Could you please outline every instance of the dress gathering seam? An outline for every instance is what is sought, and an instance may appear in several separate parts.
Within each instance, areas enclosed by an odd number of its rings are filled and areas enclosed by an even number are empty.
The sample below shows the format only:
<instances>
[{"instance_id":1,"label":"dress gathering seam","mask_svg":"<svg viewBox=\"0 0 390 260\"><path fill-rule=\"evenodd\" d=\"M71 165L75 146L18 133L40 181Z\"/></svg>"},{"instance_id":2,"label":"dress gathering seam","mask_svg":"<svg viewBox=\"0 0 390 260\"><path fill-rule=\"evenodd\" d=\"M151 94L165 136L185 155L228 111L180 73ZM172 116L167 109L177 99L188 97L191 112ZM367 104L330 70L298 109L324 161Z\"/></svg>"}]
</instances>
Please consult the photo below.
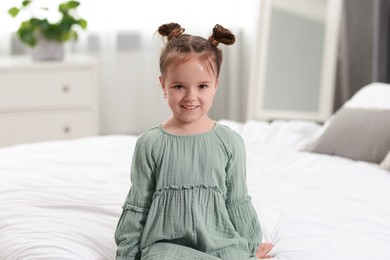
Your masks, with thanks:
<instances>
[{"instance_id":1,"label":"dress gathering seam","mask_svg":"<svg viewBox=\"0 0 390 260\"><path fill-rule=\"evenodd\" d=\"M162 188L158 190L154 193L152 198L154 199L167 191L178 191L185 190L206 189L213 190L217 192L221 195L224 200L226 199L226 195L216 186L212 185L199 184L191 185L193 184L190 184L186 185L170 185Z\"/></svg>"}]
</instances>

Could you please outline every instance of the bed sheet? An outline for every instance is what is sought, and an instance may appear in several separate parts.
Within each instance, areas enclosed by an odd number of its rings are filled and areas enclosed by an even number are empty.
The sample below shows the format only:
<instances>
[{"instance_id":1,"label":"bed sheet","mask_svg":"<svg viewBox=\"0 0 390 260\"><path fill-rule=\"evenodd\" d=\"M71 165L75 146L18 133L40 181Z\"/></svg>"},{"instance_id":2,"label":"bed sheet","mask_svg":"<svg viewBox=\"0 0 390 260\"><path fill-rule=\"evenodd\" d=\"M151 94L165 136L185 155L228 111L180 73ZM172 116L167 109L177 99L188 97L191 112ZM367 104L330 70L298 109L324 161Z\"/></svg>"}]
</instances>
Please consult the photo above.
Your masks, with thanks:
<instances>
[{"instance_id":1,"label":"bed sheet","mask_svg":"<svg viewBox=\"0 0 390 260\"><path fill-rule=\"evenodd\" d=\"M263 228L264 240L276 244L272 252L275 259L288 260L355 259L390 259L390 174L376 165L327 155L314 154L301 151L303 147L313 140L321 130L321 126L313 122L299 121L277 121L270 123L258 121L238 122L223 120L219 123L226 124L243 136L247 149L247 180L249 192ZM131 158L136 140L136 136L101 136L69 141L62 141L22 145L0 149L0 259L8 260L29 259L114 259L115 251L114 233L124 199L130 185L129 175Z\"/></svg>"},{"instance_id":2,"label":"bed sheet","mask_svg":"<svg viewBox=\"0 0 390 260\"><path fill-rule=\"evenodd\" d=\"M70 141L62 141L24 145L0 149L0 259L5 260L48 259L52 260L63 259L83 260L96 259L114 259L116 246L114 240L114 233L121 210L122 205L130 184L129 178L130 162L136 138L131 136L111 136L107 137L96 137Z\"/></svg>"},{"instance_id":3,"label":"bed sheet","mask_svg":"<svg viewBox=\"0 0 390 260\"><path fill-rule=\"evenodd\" d=\"M247 146L248 170L248 188L262 224L264 240L276 245L270 254L276 255L274 259L303 260L335 259L340 260L390 259L390 173L381 169L378 165L334 156L304 152L302 150L322 131L321 126L311 122L283 121L276 121L270 124L262 122L250 121L243 124L228 121L224 124L231 125L243 136Z\"/></svg>"}]
</instances>

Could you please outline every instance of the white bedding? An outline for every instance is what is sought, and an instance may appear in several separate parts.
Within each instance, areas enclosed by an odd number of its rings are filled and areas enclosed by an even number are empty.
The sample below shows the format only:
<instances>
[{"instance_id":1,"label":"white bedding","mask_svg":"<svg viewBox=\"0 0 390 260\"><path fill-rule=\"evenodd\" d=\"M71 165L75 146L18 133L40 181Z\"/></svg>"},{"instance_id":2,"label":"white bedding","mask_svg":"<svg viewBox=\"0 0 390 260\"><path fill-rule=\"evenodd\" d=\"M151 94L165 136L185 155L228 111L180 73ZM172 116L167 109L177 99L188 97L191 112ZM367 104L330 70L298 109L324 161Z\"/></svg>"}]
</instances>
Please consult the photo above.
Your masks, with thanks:
<instances>
[{"instance_id":1,"label":"white bedding","mask_svg":"<svg viewBox=\"0 0 390 260\"><path fill-rule=\"evenodd\" d=\"M136 138L128 136L110 136L89 138L71 141L64 141L32 144L0 149L0 260L45 259L49 260L66 259L114 259L115 253L114 230L121 211L121 206L128 190L129 184L129 165Z\"/></svg>"},{"instance_id":2,"label":"white bedding","mask_svg":"<svg viewBox=\"0 0 390 260\"><path fill-rule=\"evenodd\" d=\"M248 171L247 176L249 191L263 227L264 239L276 245L271 253L275 255L275 259L308 260L334 259L341 260L390 259L390 173L373 164L320 154L314 154L299 151L320 132L320 126L314 123L295 121L286 122L278 121L272 123L249 121L243 124L230 121L221 121L243 135L247 148ZM0 260L39 259L114 259L115 252L114 233L124 199L130 186L129 173L132 152L136 140L136 136L102 136L69 141L63 141L23 145L0 149Z\"/></svg>"},{"instance_id":3,"label":"white bedding","mask_svg":"<svg viewBox=\"0 0 390 260\"><path fill-rule=\"evenodd\" d=\"M316 136L316 130L321 131L315 124L294 122L276 122L272 124L253 122L249 122L237 127L247 142L248 154L248 183L255 207L258 211L264 231L265 240L274 243L275 247L272 253L276 255L276 259L302 260L327 259L348 260L379 259L383 260L390 259L390 173L380 168L374 164L349 160L344 158L320 154L313 154L299 151L312 137Z\"/></svg>"}]
</instances>

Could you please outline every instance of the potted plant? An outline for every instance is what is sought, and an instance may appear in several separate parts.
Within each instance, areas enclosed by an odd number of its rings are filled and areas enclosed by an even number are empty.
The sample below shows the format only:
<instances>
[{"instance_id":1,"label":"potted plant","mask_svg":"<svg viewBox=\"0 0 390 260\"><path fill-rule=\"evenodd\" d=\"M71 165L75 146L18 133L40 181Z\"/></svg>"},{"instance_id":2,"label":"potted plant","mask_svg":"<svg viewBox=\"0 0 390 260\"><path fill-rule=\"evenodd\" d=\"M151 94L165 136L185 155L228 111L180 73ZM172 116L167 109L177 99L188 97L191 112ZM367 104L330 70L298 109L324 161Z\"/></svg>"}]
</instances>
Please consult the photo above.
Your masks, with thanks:
<instances>
[{"instance_id":1,"label":"potted plant","mask_svg":"<svg viewBox=\"0 0 390 260\"><path fill-rule=\"evenodd\" d=\"M56 59L62 59L64 55L64 43L71 40L77 40L78 35L75 29L78 27L85 30L87 26L87 20L77 17L76 10L80 3L77 1L71 0L57 4L58 8L57 20L54 21L49 19L49 15L53 15L53 10L46 6L32 6L35 4L42 3L42 1L36 0L23 0L20 6L15 6L9 9L8 12L14 18L18 16L21 12L29 12L29 18L21 22L21 23L16 33L21 42L31 47L33 59L43 60Z\"/></svg>"}]
</instances>

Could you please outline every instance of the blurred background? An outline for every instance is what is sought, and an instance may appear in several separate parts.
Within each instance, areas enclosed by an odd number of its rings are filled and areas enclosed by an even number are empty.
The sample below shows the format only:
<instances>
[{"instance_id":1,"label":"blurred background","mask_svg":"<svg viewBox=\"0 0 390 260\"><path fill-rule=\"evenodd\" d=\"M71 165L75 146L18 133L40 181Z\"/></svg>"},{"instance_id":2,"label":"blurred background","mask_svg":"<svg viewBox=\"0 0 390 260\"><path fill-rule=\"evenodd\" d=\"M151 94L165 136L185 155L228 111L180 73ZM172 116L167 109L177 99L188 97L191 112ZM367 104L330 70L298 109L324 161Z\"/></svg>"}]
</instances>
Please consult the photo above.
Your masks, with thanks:
<instances>
[{"instance_id":1,"label":"blurred background","mask_svg":"<svg viewBox=\"0 0 390 260\"><path fill-rule=\"evenodd\" d=\"M158 82L159 71L158 66L160 50L162 46L162 38L155 32L162 23L175 22L179 23L186 29L186 33L209 37L216 22L230 29L238 36L238 43L226 51L220 89L213 112L213 117L238 119L243 118L244 111L240 104L243 96L244 87L249 81L247 72L245 76L238 71L249 71L250 65L249 59L253 53L256 36L256 27L259 9L259 0L248 0L243 4L233 0L214 0L182 1L176 0L160 1L156 0L128 1L121 0L103 1L80 0L79 14L89 22L87 31L79 31L79 41L66 44L66 53L91 55L97 57L99 64L99 122L101 134L139 133L165 120L170 115ZM12 19L6 11L17 2L13 0L0 0L0 57L10 55L14 56L25 55L27 50L19 43L14 34L22 17ZM238 102L233 104L224 102L229 97L228 87L238 88L237 96L232 97ZM235 63L229 72L226 64L231 61Z\"/></svg>"},{"instance_id":2,"label":"blurred background","mask_svg":"<svg viewBox=\"0 0 390 260\"><path fill-rule=\"evenodd\" d=\"M98 68L97 78L98 92L98 122L99 134L138 134L164 121L170 114L158 81L159 72L158 62L162 41L156 30L163 23L176 22L186 29L186 33L208 37L214 25L218 23L232 30L237 36L238 40L235 45L227 47L223 46L224 58L219 89L211 115L215 119L227 119L241 121L247 120L248 91L257 68L256 63L260 40L259 29L262 19L262 0L199 0L195 1L161 0L126 1L122 0L100 1L80 0L79 14L88 21L87 31L80 31L78 41L65 44L66 56L83 55L90 56L97 60ZM334 110L360 88L373 81L389 82L388 69L389 0L344 0L337 54L337 71L334 83L334 98L331 103ZM7 10L16 4L16 0L0 0L0 60L29 55L29 49L22 45L14 35L23 17L11 18ZM311 0L297 0L300 5L310 5ZM316 0L325 6L327 0ZM54 13L50 19L57 19ZM61 2L55 0L45 2Z\"/></svg>"}]
</instances>

